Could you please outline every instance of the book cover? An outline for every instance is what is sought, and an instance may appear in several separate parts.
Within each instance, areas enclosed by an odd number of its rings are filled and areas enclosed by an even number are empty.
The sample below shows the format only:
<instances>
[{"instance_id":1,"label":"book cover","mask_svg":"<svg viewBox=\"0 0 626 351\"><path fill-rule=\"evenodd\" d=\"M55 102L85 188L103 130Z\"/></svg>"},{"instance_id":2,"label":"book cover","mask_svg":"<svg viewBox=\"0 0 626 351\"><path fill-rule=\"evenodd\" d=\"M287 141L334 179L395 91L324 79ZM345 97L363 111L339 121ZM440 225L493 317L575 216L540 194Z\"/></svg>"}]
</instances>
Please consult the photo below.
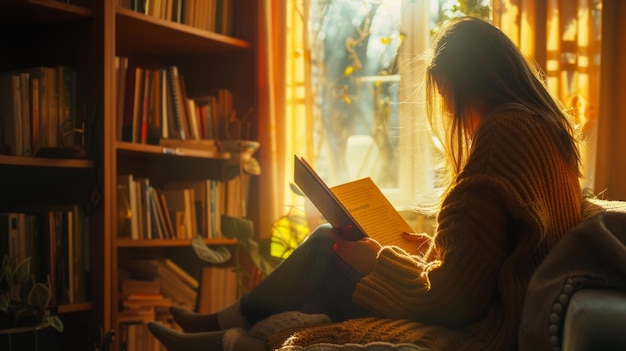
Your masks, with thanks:
<instances>
[{"instance_id":1,"label":"book cover","mask_svg":"<svg viewBox=\"0 0 626 351\"><path fill-rule=\"evenodd\" d=\"M364 178L329 188L309 164L304 159L294 156L294 181L302 191L317 208L329 223L335 227L342 228L352 226L352 232L348 240L358 240L366 236L370 236L384 246L398 246L410 253L417 253L417 244L413 241L406 239L404 233L413 233L413 229L395 209L382 192L370 178Z\"/></svg>"}]
</instances>

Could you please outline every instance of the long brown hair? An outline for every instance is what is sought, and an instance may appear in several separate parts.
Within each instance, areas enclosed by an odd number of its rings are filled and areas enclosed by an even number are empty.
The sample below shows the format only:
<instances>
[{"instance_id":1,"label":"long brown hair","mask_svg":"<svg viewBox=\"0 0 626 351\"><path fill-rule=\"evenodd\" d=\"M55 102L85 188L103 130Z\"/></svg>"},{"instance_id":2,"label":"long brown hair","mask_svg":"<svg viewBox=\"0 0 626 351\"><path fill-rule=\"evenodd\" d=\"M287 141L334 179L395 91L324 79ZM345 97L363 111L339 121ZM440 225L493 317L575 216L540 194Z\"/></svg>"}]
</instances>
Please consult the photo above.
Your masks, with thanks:
<instances>
[{"instance_id":1,"label":"long brown hair","mask_svg":"<svg viewBox=\"0 0 626 351\"><path fill-rule=\"evenodd\" d=\"M531 61L526 59L514 43L498 28L478 18L468 16L453 19L439 31L435 39L431 58L426 70L426 88L427 110L431 126L442 144L445 157L442 172L444 185L450 185L465 165L471 145L470 111L477 111L484 117L496 107L506 103L520 103L533 111L538 118L545 119L558 137L560 153L579 175L580 157L577 145L577 134L570 117L560 102L550 94L545 86L544 78L539 68ZM446 89L451 101L445 101L448 109L444 108L442 99L437 89ZM436 86L443 81L445 86ZM452 114L447 119L445 114Z\"/></svg>"}]
</instances>

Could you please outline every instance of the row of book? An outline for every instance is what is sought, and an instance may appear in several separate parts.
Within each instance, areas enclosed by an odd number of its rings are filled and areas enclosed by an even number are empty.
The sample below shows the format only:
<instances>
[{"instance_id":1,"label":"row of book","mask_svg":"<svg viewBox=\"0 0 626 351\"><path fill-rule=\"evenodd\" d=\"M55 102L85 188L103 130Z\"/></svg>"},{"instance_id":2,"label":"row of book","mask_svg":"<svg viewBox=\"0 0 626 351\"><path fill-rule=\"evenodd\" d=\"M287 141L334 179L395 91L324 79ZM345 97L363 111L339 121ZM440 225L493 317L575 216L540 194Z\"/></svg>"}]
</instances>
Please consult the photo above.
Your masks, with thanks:
<instances>
[{"instance_id":1,"label":"row of book","mask_svg":"<svg viewBox=\"0 0 626 351\"><path fill-rule=\"evenodd\" d=\"M117 81L117 134L118 140L129 142L158 145L162 139L197 140L223 140L225 136L226 122L233 112L232 93L227 89L219 89L201 96L190 97L187 92L182 74L175 65L164 67L152 67L129 64L127 57L116 57Z\"/></svg>"},{"instance_id":2,"label":"row of book","mask_svg":"<svg viewBox=\"0 0 626 351\"><path fill-rule=\"evenodd\" d=\"M83 302L87 300L87 285L89 266L89 238L87 232L88 220L80 206L71 205L56 205L54 206L32 206L22 212L10 212L0 213L0 257L8 256L17 258L20 262L30 257L31 261L31 268L37 281L51 284L51 305L68 304Z\"/></svg>"},{"instance_id":3,"label":"row of book","mask_svg":"<svg viewBox=\"0 0 626 351\"><path fill-rule=\"evenodd\" d=\"M234 200L228 200L228 188L230 183L210 179L172 182L158 188L151 185L149 178L135 178L132 174L118 175L118 203L119 237L135 239L191 239L199 235L205 238L215 238L221 236L221 214L226 213L227 203Z\"/></svg>"},{"instance_id":4,"label":"row of book","mask_svg":"<svg viewBox=\"0 0 626 351\"><path fill-rule=\"evenodd\" d=\"M233 304L240 295L239 286L239 278L234 267L224 266L220 266L210 265L202 268L199 280L199 291L196 311L199 313L213 313Z\"/></svg>"},{"instance_id":5,"label":"row of book","mask_svg":"<svg viewBox=\"0 0 626 351\"><path fill-rule=\"evenodd\" d=\"M2 124L0 139L0 153L21 156L34 156L41 147L57 147L74 145L79 137L76 129L84 129L77 120L76 109L76 72L69 66L57 66L55 67L32 67L0 74L0 120Z\"/></svg>"},{"instance_id":6,"label":"row of book","mask_svg":"<svg viewBox=\"0 0 626 351\"><path fill-rule=\"evenodd\" d=\"M158 18L184 24L209 31L229 35L233 34L234 0L120 0L120 6Z\"/></svg>"}]
</instances>

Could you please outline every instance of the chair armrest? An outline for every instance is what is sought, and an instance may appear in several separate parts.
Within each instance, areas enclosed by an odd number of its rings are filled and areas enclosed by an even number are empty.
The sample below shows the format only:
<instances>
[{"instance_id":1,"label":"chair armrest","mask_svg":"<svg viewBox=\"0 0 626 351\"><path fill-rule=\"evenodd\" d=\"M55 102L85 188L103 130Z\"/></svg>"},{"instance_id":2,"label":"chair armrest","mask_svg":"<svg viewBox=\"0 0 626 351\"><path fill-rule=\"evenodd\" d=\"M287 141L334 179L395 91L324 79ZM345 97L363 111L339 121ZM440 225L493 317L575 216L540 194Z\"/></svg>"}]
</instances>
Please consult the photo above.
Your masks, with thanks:
<instances>
[{"instance_id":1,"label":"chair armrest","mask_svg":"<svg viewBox=\"0 0 626 351\"><path fill-rule=\"evenodd\" d=\"M626 292L622 291L605 289L582 289L573 294L568 305L563 326L563 351L604 350L626 350Z\"/></svg>"}]
</instances>

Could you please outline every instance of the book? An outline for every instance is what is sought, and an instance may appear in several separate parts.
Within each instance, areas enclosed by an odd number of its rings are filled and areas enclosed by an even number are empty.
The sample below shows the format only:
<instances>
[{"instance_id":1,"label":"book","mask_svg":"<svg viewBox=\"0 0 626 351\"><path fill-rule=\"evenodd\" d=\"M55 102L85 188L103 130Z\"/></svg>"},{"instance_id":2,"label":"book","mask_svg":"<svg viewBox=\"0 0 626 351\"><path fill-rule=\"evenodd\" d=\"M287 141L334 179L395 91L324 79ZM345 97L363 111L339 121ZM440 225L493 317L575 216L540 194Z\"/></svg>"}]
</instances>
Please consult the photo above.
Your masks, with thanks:
<instances>
[{"instance_id":1,"label":"book","mask_svg":"<svg viewBox=\"0 0 626 351\"><path fill-rule=\"evenodd\" d=\"M4 143L12 155L23 156L22 151L23 147L21 135L22 127L20 123L21 119L21 90L20 86L21 80L19 74L11 75L4 74L0 76L0 124L3 128L0 132L0 143Z\"/></svg>"},{"instance_id":2,"label":"book","mask_svg":"<svg viewBox=\"0 0 626 351\"><path fill-rule=\"evenodd\" d=\"M413 229L397 211L372 180L368 177L346 183L329 188L310 165L302 158L294 156L294 181L304 194L311 201L330 224L335 227L340 228L352 227L352 232L348 234L348 240L358 240L366 236L370 237L378 241L382 246L399 246L408 252L417 254L417 243L406 238L405 233L413 233Z\"/></svg>"},{"instance_id":3,"label":"book","mask_svg":"<svg viewBox=\"0 0 626 351\"><path fill-rule=\"evenodd\" d=\"M166 258L164 260L165 265L172 271L176 273L183 282L188 285L192 288L194 289L198 289L199 288L199 284L197 280L190 275L183 269L171 260Z\"/></svg>"},{"instance_id":4,"label":"book","mask_svg":"<svg viewBox=\"0 0 626 351\"><path fill-rule=\"evenodd\" d=\"M171 262L169 265L162 259L151 259L133 258L124 263L125 268L131 273L134 279L158 279L160 282L160 293L165 297L182 306L194 308L197 300L197 289L188 284L187 278L181 277L179 269L173 269ZM130 301L127 297L125 300Z\"/></svg>"},{"instance_id":5,"label":"book","mask_svg":"<svg viewBox=\"0 0 626 351\"><path fill-rule=\"evenodd\" d=\"M173 220L175 233L175 237L179 239L191 239L197 234L197 230L195 218L195 197L193 194L193 189L187 188L179 188L175 187L161 189L161 192L165 197L170 214L170 216Z\"/></svg>"},{"instance_id":6,"label":"book","mask_svg":"<svg viewBox=\"0 0 626 351\"><path fill-rule=\"evenodd\" d=\"M236 272L232 267L211 265L202 268L200 275L197 309L196 313L214 313L234 303L238 297L238 277Z\"/></svg>"},{"instance_id":7,"label":"book","mask_svg":"<svg viewBox=\"0 0 626 351\"><path fill-rule=\"evenodd\" d=\"M140 239L139 232L138 206L138 202L135 182L132 174L117 175L117 185L120 190L117 194L126 196L126 202L129 206L130 210L130 227L123 232L118 234L119 237L129 237L136 240Z\"/></svg>"},{"instance_id":8,"label":"book","mask_svg":"<svg viewBox=\"0 0 626 351\"><path fill-rule=\"evenodd\" d=\"M20 72L20 87L21 91L20 93L21 103L21 128L22 150L22 156L32 156L31 127L31 117L30 104L31 98L30 93L31 89L30 84L30 74L27 72Z\"/></svg>"},{"instance_id":9,"label":"book","mask_svg":"<svg viewBox=\"0 0 626 351\"><path fill-rule=\"evenodd\" d=\"M128 65L128 57L124 56L115 56L116 82L116 140L122 141L122 135L124 116L124 103L126 92L126 84Z\"/></svg>"},{"instance_id":10,"label":"book","mask_svg":"<svg viewBox=\"0 0 626 351\"><path fill-rule=\"evenodd\" d=\"M18 257L19 253L19 244L18 213L0 213L0 260L6 255L10 257Z\"/></svg>"},{"instance_id":11,"label":"book","mask_svg":"<svg viewBox=\"0 0 626 351\"><path fill-rule=\"evenodd\" d=\"M173 110L174 132L177 137L183 140L187 138L187 131L184 124L186 118L184 114L185 110L184 99L180 88L178 68L177 66L169 66L167 69L169 91L171 92L171 98Z\"/></svg>"},{"instance_id":12,"label":"book","mask_svg":"<svg viewBox=\"0 0 626 351\"><path fill-rule=\"evenodd\" d=\"M160 295L161 292L159 279L136 279L129 278L125 279L122 279L120 285L120 290L121 294L126 295L132 295L128 297L135 296L139 294L145 294Z\"/></svg>"}]
</instances>

